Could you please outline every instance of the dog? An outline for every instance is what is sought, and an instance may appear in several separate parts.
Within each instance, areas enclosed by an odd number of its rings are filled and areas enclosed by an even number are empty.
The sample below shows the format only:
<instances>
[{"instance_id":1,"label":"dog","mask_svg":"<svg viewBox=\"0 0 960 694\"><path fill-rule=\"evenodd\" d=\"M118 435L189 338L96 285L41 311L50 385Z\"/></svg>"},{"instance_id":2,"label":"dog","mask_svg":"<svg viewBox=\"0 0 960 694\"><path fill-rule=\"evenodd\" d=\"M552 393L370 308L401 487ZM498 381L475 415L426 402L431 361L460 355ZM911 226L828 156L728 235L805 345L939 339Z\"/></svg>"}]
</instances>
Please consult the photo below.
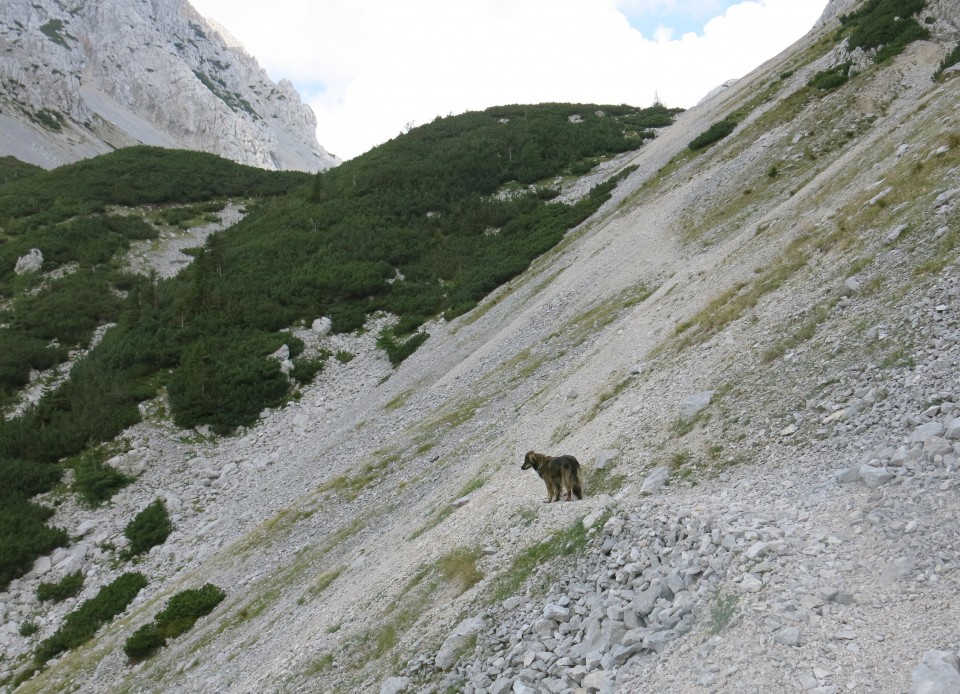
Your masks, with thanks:
<instances>
[{"instance_id":1,"label":"dog","mask_svg":"<svg viewBox=\"0 0 960 694\"><path fill-rule=\"evenodd\" d=\"M567 493L566 500L570 501L573 494L578 499L583 500L581 466L576 458L570 455L564 455L555 457L531 451L526 454L521 470L534 469L546 485L548 496L545 503L559 501L565 488Z\"/></svg>"}]
</instances>

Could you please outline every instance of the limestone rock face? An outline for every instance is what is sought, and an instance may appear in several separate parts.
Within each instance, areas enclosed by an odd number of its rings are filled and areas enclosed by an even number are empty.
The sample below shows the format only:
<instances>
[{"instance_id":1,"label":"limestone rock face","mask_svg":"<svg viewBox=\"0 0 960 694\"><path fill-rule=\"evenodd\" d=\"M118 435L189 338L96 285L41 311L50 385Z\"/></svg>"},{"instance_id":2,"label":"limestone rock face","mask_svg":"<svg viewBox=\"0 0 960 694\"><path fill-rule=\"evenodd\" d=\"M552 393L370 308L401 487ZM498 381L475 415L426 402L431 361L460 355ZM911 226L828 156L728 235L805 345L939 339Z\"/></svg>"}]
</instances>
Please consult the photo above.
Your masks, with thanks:
<instances>
[{"instance_id":1,"label":"limestone rock face","mask_svg":"<svg viewBox=\"0 0 960 694\"><path fill-rule=\"evenodd\" d=\"M316 118L286 79L275 85L253 57L222 29L217 28L198 14L186 0L95 0L69 7L54 0L5 0L0 22L0 153L50 168L125 146L144 144L212 152L241 163L269 169L322 170L340 162L316 141Z\"/></svg>"}]
</instances>

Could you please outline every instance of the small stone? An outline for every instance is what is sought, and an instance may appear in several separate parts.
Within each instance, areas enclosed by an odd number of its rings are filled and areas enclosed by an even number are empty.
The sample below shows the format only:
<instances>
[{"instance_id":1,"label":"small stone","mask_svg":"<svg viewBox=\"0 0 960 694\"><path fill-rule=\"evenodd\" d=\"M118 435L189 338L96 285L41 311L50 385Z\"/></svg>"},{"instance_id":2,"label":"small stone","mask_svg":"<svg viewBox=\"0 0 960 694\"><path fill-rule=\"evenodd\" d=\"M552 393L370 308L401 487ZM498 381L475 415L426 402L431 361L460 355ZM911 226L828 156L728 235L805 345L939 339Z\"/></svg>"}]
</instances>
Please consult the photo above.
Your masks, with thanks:
<instances>
[{"instance_id":1,"label":"small stone","mask_svg":"<svg viewBox=\"0 0 960 694\"><path fill-rule=\"evenodd\" d=\"M774 636L774 641L788 646L799 647L802 641L799 628L795 627L787 627L777 632Z\"/></svg>"},{"instance_id":2,"label":"small stone","mask_svg":"<svg viewBox=\"0 0 960 694\"><path fill-rule=\"evenodd\" d=\"M956 654L943 651L928 651L924 654L921 664L914 669L911 677L912 683L909 694L955 694L960 691L960 659Z\"/></svg>"},{"instance_id":3,"label":"small stone","mask_svg":"<svg viewBox=\"0 0 960 694\"><path fill-rule=\"evenodd\" d=\"M402 692L406 691L410 683L410 679L407 677L388 677L381 685L380 694L399 694Z\"/></svg>"}]
</instances>

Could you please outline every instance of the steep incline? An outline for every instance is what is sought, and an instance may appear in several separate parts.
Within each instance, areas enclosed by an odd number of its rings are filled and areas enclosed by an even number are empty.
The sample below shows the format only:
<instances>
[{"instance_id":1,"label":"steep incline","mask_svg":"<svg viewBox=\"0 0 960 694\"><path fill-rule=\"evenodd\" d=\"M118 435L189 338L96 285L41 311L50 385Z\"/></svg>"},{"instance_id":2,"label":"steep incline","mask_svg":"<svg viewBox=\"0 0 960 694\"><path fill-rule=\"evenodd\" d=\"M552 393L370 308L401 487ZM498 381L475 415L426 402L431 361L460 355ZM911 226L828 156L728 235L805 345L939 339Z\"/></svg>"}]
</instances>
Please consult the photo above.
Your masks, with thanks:
<instances>
[{"instance_id":1,"label":"steep incline","mask_svg":"<svg viewBox=\"0 0 960 694\"><path fill-rule=\"evenodd\" d=\"M176 534L138 566L152 581L130 614L23 687L24 691L246 691L687 692L905 692L927 651L947 684L958 650L960 430L960 100L955 74L931 82L939 62L957 44L960 3L929 3L931 37L881 65L838 44L833 13L801 42L684 116L629 162L639 166L607 205L517 279L453 322L429 325L430 340L394 372L373 346L373 334L303 338L357 355L330 368L294 402L233 439L188 438L155 417L127 432L133 450L116 464L143 472L136 484L115 495L113 517L97 517L65 500L55 521L86 537L85 558L107 579L122 570L107 566L103 544L118 541L124 520L158 495L175 511ZM207 581L226 588L228 596L211 616L144 664L127 664L122 643L175 592ZM542 505L543 483L519 466L528 450L575 454L585 465L587 498L583 502ZM704 151L690 152L686 143L725 117L739 123L732 134ZM811 79L851 59L860 67L847 83L826 91L809 86Z\"/></svg>"}]
</instances>

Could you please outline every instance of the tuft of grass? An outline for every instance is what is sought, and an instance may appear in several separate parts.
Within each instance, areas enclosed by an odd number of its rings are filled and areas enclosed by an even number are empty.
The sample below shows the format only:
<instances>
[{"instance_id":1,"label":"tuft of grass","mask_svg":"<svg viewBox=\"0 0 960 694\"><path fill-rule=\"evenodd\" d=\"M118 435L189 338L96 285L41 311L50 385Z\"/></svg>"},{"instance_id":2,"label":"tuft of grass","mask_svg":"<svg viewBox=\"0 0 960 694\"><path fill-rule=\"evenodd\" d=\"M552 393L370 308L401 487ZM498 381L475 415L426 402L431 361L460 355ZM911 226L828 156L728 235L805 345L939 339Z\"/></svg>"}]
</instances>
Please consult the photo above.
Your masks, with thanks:
<instances>
[{"instance_id":1,"label":"tuft of grass","mask_svg":"<svg viewBox=\"0 0 960 694\"><path fill-rule=\"evenodd\" d=\"M728 626L736 611L736 607L739 599L736 594L718 592L716 595L710 610L710 630L711 634L716 635Z\"/></svg>"},{"instance_id":2,"label":"tuft of grass","mask_svg":"<svg viewBox=\"0 0 960 694\"><path fill-rule=\"evenodd\" d=\"M515 557L508 568L494 579L491 597L492 602L499 602L516 593L530 576L543 564L558 558L578 555L586 545L589 539L589 532L581 520L577 520L565 529L557 532L547 541L539 543L526 549ZM596 523L600 525L607 519L605 515Z\"/></svg>"},{"instance_id":3,"label":"tuft of grass","mask_svg":"<svg viewBox=\"0 0 960 694\"><path fill-rule=\"evenodd\" d=\"M688 148L692 151L703 149L731 134L737 126L737 122L729 119L725 119L714 123L704 132L699 135L688 144Z\"/></svg>"},{"instance_id":4,"label":"tuft of grass","mask_svg":"<svg viewBox=\"0 0 960 694\"><path fill-rule=\"evenodd\" d=\"M810 339L814 336L819 325L825 321L829 314L829 305L821 304L809 312L809 318L796 330L786 338L778 342L763 352L762 359L765 363L771 363Z\"/></svg>"},{"instance_id":5,"label":"tuft of grass","mask_svg":"<svg viewBox=\"0 0 960 694\"><path fill-rule=\"evenodd\" d=\"M477 562L482 556L482 551L477 547L455 549L443 556L436 562L436 567L443 580L457 585L460 593L464 592L484 578L483 573L476 567Z\"/></svg>"}]
</instances>

